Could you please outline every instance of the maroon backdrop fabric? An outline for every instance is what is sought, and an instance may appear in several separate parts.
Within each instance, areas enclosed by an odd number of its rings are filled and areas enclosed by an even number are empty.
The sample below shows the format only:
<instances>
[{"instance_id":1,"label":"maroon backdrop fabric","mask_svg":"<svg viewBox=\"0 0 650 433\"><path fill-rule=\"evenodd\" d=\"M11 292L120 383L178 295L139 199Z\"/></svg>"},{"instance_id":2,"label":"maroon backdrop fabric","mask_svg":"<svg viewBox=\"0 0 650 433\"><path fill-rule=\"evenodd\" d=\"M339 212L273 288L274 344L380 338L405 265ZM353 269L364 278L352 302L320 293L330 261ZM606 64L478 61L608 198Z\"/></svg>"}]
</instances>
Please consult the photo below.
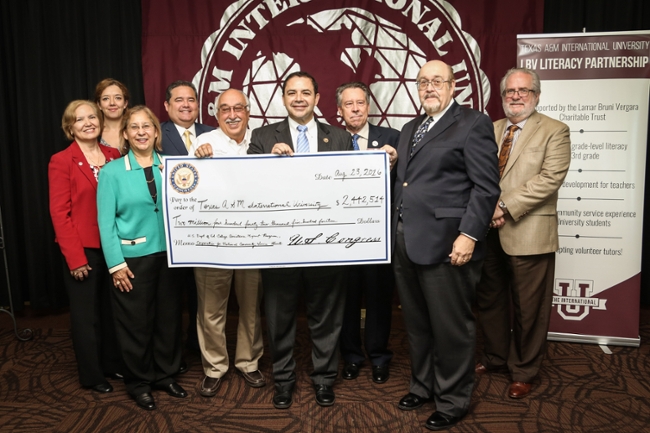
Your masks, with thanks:
<instances>
[{"instance_id":1,"label":"maroon backdrop fabric","mask_svg":"<svg viewBox=\"0 0 650 433\"><path fill-rule=\"evenodd\" d=\"M389 125L399 128L420 109L414 82L418 69L426 60L441 59L458 67L456 96L460 103L488 112L493 120L503 117L498 89L499 79L516 61L516 34L542 33L543 27L543 2L536 0L504 0L485 2L458 0L449 3L439 0L334 0L326 1L200 0L142 0L143 33L142 38L144 90L147 105L163 120L167 119L163 104L166 85L178 79L193 81L199 90L201 122L216 126L216 120L211 114L213 99L227 87L241 88L251 99L251 127L275 121L285 116L278 87L284 77L295 70L304 70L314 75L319 84L320 101L317 115L334 124L339 122L336 111L335 88L343 82L359 80L370 84L373 95L371 121L376 124ZM474 39L479 50L472 46Z\"/></svg>"}]
</instances>

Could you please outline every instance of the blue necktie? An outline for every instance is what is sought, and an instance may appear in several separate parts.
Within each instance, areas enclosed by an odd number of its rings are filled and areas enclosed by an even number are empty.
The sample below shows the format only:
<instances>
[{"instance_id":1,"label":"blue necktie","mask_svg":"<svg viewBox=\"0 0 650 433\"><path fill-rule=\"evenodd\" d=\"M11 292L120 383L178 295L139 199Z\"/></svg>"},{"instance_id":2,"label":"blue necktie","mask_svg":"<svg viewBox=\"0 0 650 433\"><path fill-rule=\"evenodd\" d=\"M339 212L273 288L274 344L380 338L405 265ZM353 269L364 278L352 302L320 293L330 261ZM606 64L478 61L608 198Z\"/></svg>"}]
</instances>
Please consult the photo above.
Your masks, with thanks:
<instances>
[{"instance_id":1,"label":"blue necktie","mask_svg":"<svg viewBox=\"0 0 650 433\"><path fill-rule=\"evenodd\" d=\"M354 150L360 150L358 143L359 134L354 134L352 137L352 141Z\"/></svg>"},{"instance_id":2,"label":"blue necktie","mask_svg":"<svg viewBox=\"0 0 650 433\"><path fill-rule=\"evenodd\" d=\"M308 130L308 127L303 125L298 125L297 128L299 132L297 139L297 153L309 153L310 151L309 143L307 137L306 131Z\"/></svg>"},{"instance_id":3,"label":"blue necktie","mask_svg":"<svg viewBox=\"0 0 650 433\"><path fill-rule=\"evenodd\" d=\"M431 117L427 117L427 119L417 130L413 138L412 145L410 153L410 156L412 156L415 148L416 146L428 130L429 129L429 125L433 122L433 118Z\"/></svg>"}]
</instances>

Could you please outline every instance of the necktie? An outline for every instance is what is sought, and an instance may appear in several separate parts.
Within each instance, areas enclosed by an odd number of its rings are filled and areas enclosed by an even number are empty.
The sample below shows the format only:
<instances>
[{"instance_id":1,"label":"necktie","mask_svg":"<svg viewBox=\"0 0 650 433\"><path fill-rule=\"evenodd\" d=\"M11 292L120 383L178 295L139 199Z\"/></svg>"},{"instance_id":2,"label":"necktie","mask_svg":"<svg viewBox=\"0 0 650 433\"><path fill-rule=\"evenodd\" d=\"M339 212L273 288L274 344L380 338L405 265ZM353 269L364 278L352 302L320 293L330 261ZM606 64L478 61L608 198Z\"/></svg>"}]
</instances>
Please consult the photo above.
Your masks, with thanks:
<instances>
[{"instance_id":1,"label":"necktie","mask_svg":"<svg viewBox=\"0 0 650 433\"><path fill-rule=\"evenodd\" d=\"M189 150L192 144L190 139L191 133L188 129L184 133L184 135L186 148L189 152Z\"/></svg>"},{"instance_id":2,"label":"necktie","mask_svg":"<svg viewBox=\"0 0 650 433\"><path fill-rule=\"evenodd\" d=\"M508 132L506 136L503 141L499 155L499 171L500 177L502 176L508 160L515 132L520 128L516 125L512 125L508 128Z\"/></svg>"},{"instance_id":3,"label":"necktie","mask_svg":"<svg viewBox=\"0 0 650 433\"><path fill-rule=\"evenodd\" d=\"M352 139L353 146L354 150L360 150L358 143L359 134L353 134Z\"/></svg>"},{"instance_id":4,"label":"necktie","mask_svg":"<svg viewBox=\"0 0 650 433\"><path fill-rule=\"evenodd\" d=\"M415 148L416 146L428 130L429 129L429 125L433 122L433 118L432 117L428 117L426 121L418 128L413 138L412 145L410 153L410 156L412 156Z\"/></svg>"},{"instance_id":5,"label":"necktie","mask_svg":"<svg viewBox=\"0 0 650 433\"><path fill-rule=\"evenodd\" d=\"M309 127L302 125L297 125L297 129L299 132L297 139L297 153L309 153L310 149L309 144L306 133Z\"/></svg>"}]
</instances>

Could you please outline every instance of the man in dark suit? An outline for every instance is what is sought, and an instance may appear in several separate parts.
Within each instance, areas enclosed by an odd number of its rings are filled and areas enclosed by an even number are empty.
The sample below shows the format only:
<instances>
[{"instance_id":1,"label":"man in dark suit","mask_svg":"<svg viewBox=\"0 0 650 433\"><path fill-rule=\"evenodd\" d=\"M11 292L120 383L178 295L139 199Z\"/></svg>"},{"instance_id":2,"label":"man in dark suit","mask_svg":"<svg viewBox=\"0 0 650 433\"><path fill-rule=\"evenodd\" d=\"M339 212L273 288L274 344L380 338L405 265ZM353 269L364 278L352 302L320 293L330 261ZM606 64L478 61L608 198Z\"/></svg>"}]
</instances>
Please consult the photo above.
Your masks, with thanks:
<instances>
[{"instance_id":1,"label":"man in dark suit","mask_svg":"<svg viewBox=\"0 0 650 433\"><path fill-rule=\"evenodd\" d=\"M333 386L338 370L338 355L337 344L341 328L345 296L345 272L342 266L313 267L266 269L262 270L266 318L275 379L274 407L281 409L290 408L296 380L293 350L295 340L297 303L302 292L305 300L310 334L313 345L312 353L313 371L310 376L314 384L317 404L328 407L334 403L335 396ZM289 115L285 120L253 130L248 154L268 153L291 156L295 153L308 153L328 151L345 151L353 149L351 136L341 129L316 121L313 111L319 100L318 85L313 77L305 72L296 72L289 75L283 85L283 103Z\"/></svg>"},{"instance_id":2,"label":"man in dark suit","mask_svg":"<svg viewBox=\"0 0 650 433\"><path fill-rule=\"evenodd\" d=\"M555 252L559 247L557 210L558 192L568 171L571 159L570 131L568 125L536 112L541 90L539 78L533 70L518 68L509 70L501 82L502 103L506 117L494 123L495 135L501 143L499 154L501 196L493 216L493 228L488 235L487 242L488 250L480 283L477 289L477 302L480 321L485 338L485 350L480 362L476 366L476 374L507 367L513 379L507 394L512 398L522 398L529 394L544 357L552 304L555 262Z\"/></svg>"},{"instance_id":3,"label":"man in dark suit","mask_svg":"<svg viewBox=\"0 0 650 433\"><path fill-rule=\"evenodd\" d=\"M499 194L496 146L491 120L484 114L459 105L453 100L455 81L451 67L441 61L430 61L423 66L417 77L418 94L425 113L405 125L399 138L398 152L401 156L397 164L393 218L394 242L394 271L410 345L412 371L409 393L400 400L398 407L403 410L411 410L421 407L428 399L435 402L436 410L425 423L430 430L444 430L457 423L468 412L474 380L475 322L472 305L485 251L484 240Z\"/></svg>"},{"instance_id":4,"label":"man in dark suit","mask_svg":"<svg viewBox=\"0 0 650 433\"><path fill-rule=\"evenodd\" d=\"M199 112L198 102L196 89L192 83L187 81L178 80L172 83L167 87L164 105L170 119L161 124L162 134L162 153L166 155L187 155L189 149L192 144L196 144L197 137L203 133L211 131L215 129L214 127L197 123L196 122Z\"/></svg>"},{"instance_id":5,"label":"man in dark suit","mask_svg":"<svg viewBox=\"0 0 650 433\"><path fill-rule=\"evenodd\" d=\"M365 318L364 347L372 366L372 380L376 383L385 383L389 377L389 364L393 354L388 348L388 341L391 327L394 278L391 264L351 266L348 269L348 277L345 310L340 340L340 350L345 363L342 374L343 379L350 380L358 378L360 368L366 357L362 348L361 333L361 310L362 298L365 293ZM338 112L345 122L346 129L352 136L354 150L364 150L381 149L388 152L392 167L397 158L396 148L400 132L392 128L375 126L368 122L370 103L370 91L363 82L351 82L341 85L336 92Z\"/></svg>"},{"instance_id":6,"label":"man in dark suit","mask_svg":"<svg viewBox=\"0 0 650 433\"><path fill-rule=\"evenodd\" d=\"M196 89L191 82L179 80L170 84L166 90L166 98L164 106L171 120L161 123L162 141L162 153L166 155L188 155L188 149L193 145L197 145L197 137L203 133L214 130L214 127L196 123L199 111ZM196 323L197 309L197 295L192 267L182 271L183 275L182 279L186 282L185 289L187 293L188 312L189 320L187 332L187 347L196 351L200 350L197 333ZM187 364L183 360L179 373L187 372Z\"/></svg>"}]
</instances>

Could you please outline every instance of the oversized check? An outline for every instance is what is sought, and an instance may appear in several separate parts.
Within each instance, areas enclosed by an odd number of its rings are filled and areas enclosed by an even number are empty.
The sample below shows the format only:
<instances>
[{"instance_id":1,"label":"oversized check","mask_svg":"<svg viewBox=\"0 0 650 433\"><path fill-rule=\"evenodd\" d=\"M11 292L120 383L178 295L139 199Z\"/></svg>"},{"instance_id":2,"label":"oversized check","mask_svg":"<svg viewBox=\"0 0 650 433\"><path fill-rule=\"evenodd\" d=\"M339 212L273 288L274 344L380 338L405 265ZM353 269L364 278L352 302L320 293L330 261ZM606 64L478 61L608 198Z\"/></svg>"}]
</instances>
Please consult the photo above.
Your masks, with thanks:
<instances>
[{"instance_id":1,"label":"oversized check","mask_svg":"<svg viewBox=\"0 0 650 433\"><path fill-rule=\"evenodd\" d=\"M226 268L252 268L289 267L390 263L390 180L388 155L382 151L361 152L327 152L292 156L264 155L220 157L201 159L189 157L166 157L163 166L164 188L164 212L169 266L196 266Z\"/></svg>"}]
</instances>

